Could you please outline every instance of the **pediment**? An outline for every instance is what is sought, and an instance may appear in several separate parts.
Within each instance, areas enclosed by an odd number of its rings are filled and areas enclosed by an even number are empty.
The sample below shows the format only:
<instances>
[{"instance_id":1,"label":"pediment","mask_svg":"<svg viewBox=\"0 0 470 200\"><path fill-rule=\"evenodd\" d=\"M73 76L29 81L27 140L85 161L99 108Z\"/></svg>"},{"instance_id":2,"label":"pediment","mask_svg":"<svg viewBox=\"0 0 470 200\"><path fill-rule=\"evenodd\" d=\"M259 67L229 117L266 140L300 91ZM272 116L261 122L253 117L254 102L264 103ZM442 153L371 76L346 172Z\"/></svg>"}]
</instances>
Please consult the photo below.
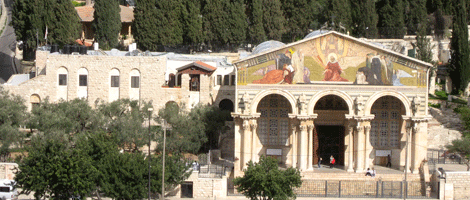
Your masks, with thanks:
<instances>
[{"instance_id":1,"label":"pediment","mask_svg":"<svg viewBox=\"0 0 470 200\"><path fill-rule=\"evenodd\" d=\"M350 36L334 32L330 32L293 43L240 60L234 63L237 67L238 71L238 85L259 84L341 84L401 86L408 86L427 87L427 71L432 65L410 57L388 50L382 48Z\"/></svg>"}]
</instances>

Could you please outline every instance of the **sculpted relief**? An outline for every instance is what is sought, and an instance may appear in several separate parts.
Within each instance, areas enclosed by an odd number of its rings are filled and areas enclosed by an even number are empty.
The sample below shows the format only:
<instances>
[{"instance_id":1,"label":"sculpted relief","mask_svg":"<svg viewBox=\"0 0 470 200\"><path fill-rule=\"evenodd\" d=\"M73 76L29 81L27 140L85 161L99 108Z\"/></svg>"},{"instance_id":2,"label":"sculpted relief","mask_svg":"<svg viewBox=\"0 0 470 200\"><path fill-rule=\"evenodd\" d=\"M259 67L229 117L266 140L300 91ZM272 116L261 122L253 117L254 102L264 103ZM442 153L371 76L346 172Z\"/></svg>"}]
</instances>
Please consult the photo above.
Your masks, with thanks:
<instances>
[{"instance_id":1,"label":"sculpted relief","mask_svg":"<svg viewBox=\"0 0 470 200\"><path fill-rule=\"evenodd\" d=\"M238 78L238 85L255 84L325 84L329 83L340 84L373 85L404 86L411 86L426 87L426 72L425 68L417 66L397 56L384 51L376 50L368 47L363 44L332 34L331 34L270 53L261 55L246 61L239 63Z\"/></svg>"}]
</instances>

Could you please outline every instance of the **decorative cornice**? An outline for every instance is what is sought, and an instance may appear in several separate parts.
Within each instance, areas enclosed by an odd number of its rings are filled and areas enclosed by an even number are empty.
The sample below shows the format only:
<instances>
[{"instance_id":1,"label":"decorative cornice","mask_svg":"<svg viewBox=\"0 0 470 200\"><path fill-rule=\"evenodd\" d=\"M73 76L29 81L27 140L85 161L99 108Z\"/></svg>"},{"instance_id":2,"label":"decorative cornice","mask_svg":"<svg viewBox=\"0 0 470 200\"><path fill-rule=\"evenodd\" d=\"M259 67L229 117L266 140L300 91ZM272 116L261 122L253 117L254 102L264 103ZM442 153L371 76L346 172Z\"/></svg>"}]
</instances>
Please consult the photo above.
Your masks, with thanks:
<instances>
[{"instance_id":1,"label":"decorative cornice","mask_svg":"<svg viewBox=\"0 0 470 200\"><path fill-rule=\"evenodd\" d=\"M415 116L410 118L411 120L412 121L416 123L425 122L427 122L431 120L432 118L432 116L428 116L430 115L426 116Z\"/></svg>"},{"instance_id":2,"label":"decorative cornice","mask_svg":"<svg viewBox=\"0 0 470 200\"><path fill-rule=\"evenodd\" d=\"M365 115L363 116L353 116L353 118L359 122L361 122L370 121L374 119L376 117L373 115Z\"/></svg>"},{"instance_id":3,"label":"decorative cornice","mask_svg":"<svg viewBox=\"0 0 470 200\"><path fill-rule=\"evenodd\" d=\"M315 114L311 115L297 115L296 118L300 120L313 120L317 118L318 116L318 114Z\"/></svg>"}]
</instances>

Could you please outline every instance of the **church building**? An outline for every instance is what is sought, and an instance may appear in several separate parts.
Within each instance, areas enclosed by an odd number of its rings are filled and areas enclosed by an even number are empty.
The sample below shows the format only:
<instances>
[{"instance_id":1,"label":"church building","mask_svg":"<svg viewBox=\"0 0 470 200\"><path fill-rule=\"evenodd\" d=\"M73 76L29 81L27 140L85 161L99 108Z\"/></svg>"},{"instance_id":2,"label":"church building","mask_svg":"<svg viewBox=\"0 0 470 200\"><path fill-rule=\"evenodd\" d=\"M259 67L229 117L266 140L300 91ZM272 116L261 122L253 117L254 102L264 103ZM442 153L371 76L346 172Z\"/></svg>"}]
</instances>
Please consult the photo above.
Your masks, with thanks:
<instances>
[{"instance_id":1,"label":"church building","mask_svg":"<svg viewBox=\"0 0 470 200\"><path fill-rule=\"evenodd\" d=\"M389 161L394 169L405 169L412 173L418 173L419 167L426 157L427 143L427 123L430 118L428 111L428 77L431 64L388 50L349 36L335 32L318 34L297 42L276 47L242 59L235 62L237 79L233 117L235 122L234 169L235 177L243 175L243 171L250 160L257 162L262 155L278 158L280 167L294 167L304 172L313 171L320 158L327 164L332 156L336 159L336 166L343 166L347 172L361 173L375 165L385 166Z\"/></svg>"}]
</instances>

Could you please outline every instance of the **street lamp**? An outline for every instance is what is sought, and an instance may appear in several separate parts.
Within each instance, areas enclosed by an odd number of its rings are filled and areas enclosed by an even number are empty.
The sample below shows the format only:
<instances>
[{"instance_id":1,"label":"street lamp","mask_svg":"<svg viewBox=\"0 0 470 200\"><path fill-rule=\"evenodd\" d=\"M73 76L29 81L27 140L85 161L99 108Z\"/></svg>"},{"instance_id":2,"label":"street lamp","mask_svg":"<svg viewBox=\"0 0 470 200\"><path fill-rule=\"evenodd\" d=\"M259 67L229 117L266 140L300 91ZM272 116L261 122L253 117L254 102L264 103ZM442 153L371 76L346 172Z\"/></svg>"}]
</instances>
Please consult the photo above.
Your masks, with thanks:
<instances>
[{"instance_id":1,"label":"street lamp","mask_svg":"<svg viewBox=\"0 0 470 200\"><path fill-rule=\"evenodd\" d=\"M162 189L161 200L164 200L165 188L164 189L165 168L165 154L166 138L166 125L165 127L166 122L164 118L163 120L163 129L164 133L163 148L163 159L162 163L163 161L162 174Z\"/></svg>"},{"instance_id":2,"label":"street lamp","mask_svg":"<svg viewBox=\"0 0 470 200\"><path fill-rule=\"evenodd\" d=\"M151 130L150 132L151 126L150 127L151 119L151 114L153 110L153 108L148 108L148 118L149 122L148 127L148 200L150 200L151 190L151 184L150 182L151 178L151 146Z\"/></svg>"}]
</instances>

